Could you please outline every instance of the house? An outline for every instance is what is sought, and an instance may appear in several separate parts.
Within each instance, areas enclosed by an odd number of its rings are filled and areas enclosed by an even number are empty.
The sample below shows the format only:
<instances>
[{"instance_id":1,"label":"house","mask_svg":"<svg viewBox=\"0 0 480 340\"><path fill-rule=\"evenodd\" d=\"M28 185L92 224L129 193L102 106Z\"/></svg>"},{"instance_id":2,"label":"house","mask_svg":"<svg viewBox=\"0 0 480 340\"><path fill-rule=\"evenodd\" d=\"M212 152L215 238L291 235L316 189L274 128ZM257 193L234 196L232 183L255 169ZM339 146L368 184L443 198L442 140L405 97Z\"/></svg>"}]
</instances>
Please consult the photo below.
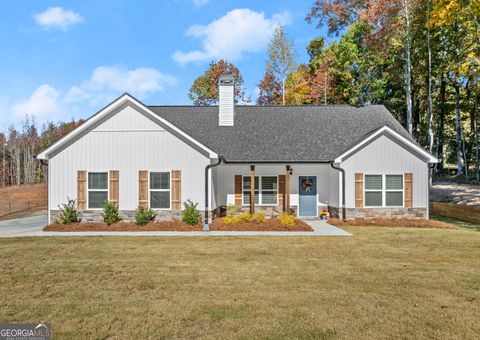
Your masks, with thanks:
<instances>
[{"instance_id":1,"label":"house","mask_svg":"<svg viewBox=\"0 0 480 340\"><path fill-rule=\"evenodd\" d=\"M381 105L354 107L347 105L308 106L252 106L234 105L233 78L224 75L219 82L219 105L207 107L183 106L147 106L128 94L123 95L102 109L83 124L39 154L37 158L48 161L48 190L49 222L59 213L58 206L71 198L76 198L83 222L101 219L101 211L104 200L116 202L124 219L132 219L137 206L151 207L158 212L157 219L178 219L184 202L189 198L214 216L220 214L226 205L236 205L246 210L265 209L269 215L294 208L299 216L314 217L327 208L332 215L347 219L389 216L429 218L429 167L438 160L421 148L390 113Z\"/></svg>"}]
</instances>

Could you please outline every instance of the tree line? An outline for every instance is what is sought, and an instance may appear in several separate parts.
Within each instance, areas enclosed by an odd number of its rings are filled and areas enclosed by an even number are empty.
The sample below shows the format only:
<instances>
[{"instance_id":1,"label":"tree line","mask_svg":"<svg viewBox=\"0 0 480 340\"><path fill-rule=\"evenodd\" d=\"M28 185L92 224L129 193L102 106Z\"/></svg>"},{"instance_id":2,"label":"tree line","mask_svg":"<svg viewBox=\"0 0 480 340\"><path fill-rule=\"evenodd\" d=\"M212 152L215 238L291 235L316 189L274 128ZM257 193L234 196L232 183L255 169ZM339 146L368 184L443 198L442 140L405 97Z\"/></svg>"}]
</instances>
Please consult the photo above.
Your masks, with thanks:
<instances>
[{"instance_id":1,"label":"tree line","mask_svg":"<svg viewBox=\"0 0 480 340\"><path fill-rule=\"evenodd\" d=\"M470 178L480 182L478 129L480 92L480 0L382 0L368 1L346 0L315 1L305 19L309 23L320 28L326 25L330 36L337 37L327 44L327 37L320 36L312 40L307 47L309 63L298 64L293 41L288 38L284 27L279 26L275 31L269 46L265 71L258 83L259 94L256 100L256 105L309 105L346 104L357 105L384 104L419 144L436 156L440 161L436 168L438 175L454 167L457 176L466 180ZM221 75L224 71L234 74L238 86L243 86L243 79L239 70L232 63L222 60L210 64L208 71L194 82L189 94L195 105L210 105L216 103L216 96L205 100L209 93L216 95L217 79L212 75ZM245 90L239 90L236 94L236 101L248 103L252 100L245 97Z\"/></svg>"},{"instance_id":2,"label":"tree line","mask_svg":"<svg viewBox=\"0 0 480 340\"><path fill-rule=\"evenodd\" d=\"M46 177L47 170L46 166L34 158L35 155L52 144L66 134L81 124L83 120L56 123L50 122L43 124L40 132L34 117L27 115L22 122L20 131L16 129L11 125L7 133L0 133L0 187L16 185L41 183L46 182L47 176Z\"/></svg>"}]
</instances>

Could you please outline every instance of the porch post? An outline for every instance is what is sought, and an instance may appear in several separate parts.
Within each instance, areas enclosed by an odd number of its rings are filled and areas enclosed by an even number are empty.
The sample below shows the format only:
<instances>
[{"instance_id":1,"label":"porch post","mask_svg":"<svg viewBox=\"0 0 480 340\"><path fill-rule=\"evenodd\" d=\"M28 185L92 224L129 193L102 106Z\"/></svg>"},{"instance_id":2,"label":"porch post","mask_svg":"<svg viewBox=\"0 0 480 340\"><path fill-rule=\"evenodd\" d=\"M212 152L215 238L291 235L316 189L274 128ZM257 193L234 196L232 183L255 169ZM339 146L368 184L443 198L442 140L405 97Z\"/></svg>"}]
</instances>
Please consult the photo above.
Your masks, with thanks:
<instances>
[{"instance_id":1,"label":"porch post","mask_svg":"<svg viewBox=\"0 0 480 340\"><path fill-rule=\"evenodd\" d=\"M253 165L250 166L251 170L251 177L250 184L251 182L250 191L250 213L253 214L255 213L255 166Z\"/></svg>"},{"instance_id":2,"label":"porch post","mask_svg":"<svg viewBox=\"0 0 480 340\"><path fill-rule=\"evenodd\" d=\"M286 165L285 182L285 188L284 193L285 191L284 206L285 206L284 211L288 213L290 212L290 174L291 170L290 165Z\"/></svg>"}]
</instances>

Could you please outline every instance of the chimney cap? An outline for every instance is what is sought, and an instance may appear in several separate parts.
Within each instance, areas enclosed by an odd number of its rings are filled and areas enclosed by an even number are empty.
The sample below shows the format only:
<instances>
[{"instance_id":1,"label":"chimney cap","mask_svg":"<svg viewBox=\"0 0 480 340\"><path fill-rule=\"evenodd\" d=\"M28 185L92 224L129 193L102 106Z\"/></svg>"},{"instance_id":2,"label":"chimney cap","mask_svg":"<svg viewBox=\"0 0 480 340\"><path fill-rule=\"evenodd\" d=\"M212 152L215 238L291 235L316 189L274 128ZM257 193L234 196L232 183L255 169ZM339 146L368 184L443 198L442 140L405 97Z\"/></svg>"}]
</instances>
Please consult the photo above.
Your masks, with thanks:
<instances>
[{"instance_id":1,"label":"chimney cap","mask_svg":"<svg viewBox=\"0 0 480 340\"><path fill-rule=\"evenodd\" d=\"M219 81L219 85L228 86L234 86L234 82L235 80L233 76L234 75L228 74L224 74L220 76Z\"/></svg>"}]
</instances>

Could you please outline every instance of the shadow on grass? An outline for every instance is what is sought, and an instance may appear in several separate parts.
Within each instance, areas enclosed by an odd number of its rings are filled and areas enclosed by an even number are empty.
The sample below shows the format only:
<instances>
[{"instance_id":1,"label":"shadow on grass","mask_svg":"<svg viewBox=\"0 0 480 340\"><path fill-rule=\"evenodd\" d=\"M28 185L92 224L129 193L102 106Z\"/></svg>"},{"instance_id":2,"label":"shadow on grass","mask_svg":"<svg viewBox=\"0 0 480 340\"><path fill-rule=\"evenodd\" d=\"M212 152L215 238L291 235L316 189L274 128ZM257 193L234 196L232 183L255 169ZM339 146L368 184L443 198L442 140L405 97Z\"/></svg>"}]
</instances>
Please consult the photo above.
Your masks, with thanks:
<instances>
[{"instance_id":1,"label":"shadow on grass","mask_svg":"<svg viewBox=\"0 0 480 340\"><path fill-rule=\"evenodd\" d=\"M444 216L436 215L432 215L429 217L433 220L435 220L451 224L457 226L457 227L468 228L468 229L480 232L480 225L469 222L463 221L453 218Z\"/></svg>"}]
</instances>

